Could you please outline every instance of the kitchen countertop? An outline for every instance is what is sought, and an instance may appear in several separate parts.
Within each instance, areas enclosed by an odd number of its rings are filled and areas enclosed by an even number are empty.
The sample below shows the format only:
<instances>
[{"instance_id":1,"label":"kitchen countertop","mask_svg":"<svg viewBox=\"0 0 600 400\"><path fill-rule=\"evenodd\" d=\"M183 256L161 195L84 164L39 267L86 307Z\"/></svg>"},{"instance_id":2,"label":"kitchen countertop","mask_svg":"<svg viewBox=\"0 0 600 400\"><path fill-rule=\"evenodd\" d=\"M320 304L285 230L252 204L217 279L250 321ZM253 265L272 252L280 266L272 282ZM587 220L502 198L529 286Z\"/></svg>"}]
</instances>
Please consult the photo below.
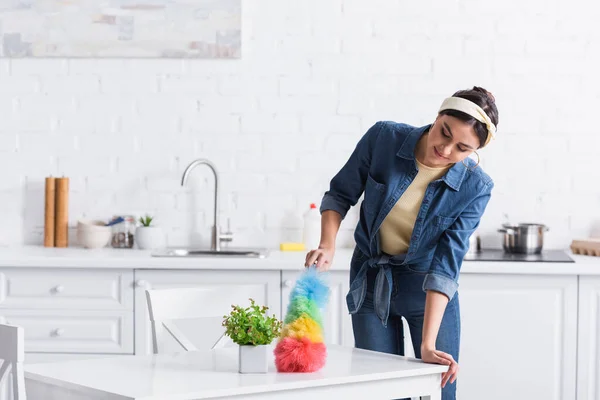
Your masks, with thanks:
<instances>
[{"instance_id":1,"label":"kitchen countertop","mask_svg":"<svg viewBox=\"0 0 600 400\"><path fill-rule=\"evenodd\" d=\"M562 250L545 250L538 254L526 254L508 253L500 249L485 249L481 251L473 253L467 253L464 259L465 262L470 261L501 262L571 262L575 262L568 253Z\"/></svg>"},{"instance_id":2,"label":"kitchen countertop","mask_svg":"<svg viewBox=\"0 0 600 400\"><path fill-rule=\"evenodd\" d=\"M132 269L216 269L225 270L229 269L270 270L297 270L303 267L306 252L283 252L273 249L265 259L254 258L214 257L151 257L151 251L132 249L86 249L77 247L63 248L46 248L42 246L16 246L14 247L0 247L0 267L73 268ZM461 273L549 274L600 275L600 257L576 255L567 250L568 255L576 262L572 263L551 262L535 262L463 261ZM331 271L344 271L348 269L353 249L342 248L337 250Z\"/></svg>"}]
</instances>

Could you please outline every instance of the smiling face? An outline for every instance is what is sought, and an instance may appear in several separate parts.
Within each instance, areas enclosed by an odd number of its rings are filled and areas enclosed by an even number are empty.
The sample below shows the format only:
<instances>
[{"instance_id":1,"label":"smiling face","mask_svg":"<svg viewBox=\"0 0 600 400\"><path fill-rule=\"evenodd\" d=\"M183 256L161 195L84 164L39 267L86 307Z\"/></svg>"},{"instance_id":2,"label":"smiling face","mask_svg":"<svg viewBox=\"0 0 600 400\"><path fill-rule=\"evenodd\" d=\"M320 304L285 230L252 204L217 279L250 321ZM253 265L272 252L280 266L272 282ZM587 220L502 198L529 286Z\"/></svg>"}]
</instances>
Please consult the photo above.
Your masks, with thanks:
<instances>
[{"instance_id":1,"label":"smiling face","mask_svg":"<svg viewBox=\"0 0 600 400\"><path fill-rule=\"evenodd\" d=\"M473 126L449 115L439 115L429 132L423 139L420 144L418 154L419 161L428 166L433 167L442 167L461 162L479 147L480 143Z\"/></svg>"}]
</instances>

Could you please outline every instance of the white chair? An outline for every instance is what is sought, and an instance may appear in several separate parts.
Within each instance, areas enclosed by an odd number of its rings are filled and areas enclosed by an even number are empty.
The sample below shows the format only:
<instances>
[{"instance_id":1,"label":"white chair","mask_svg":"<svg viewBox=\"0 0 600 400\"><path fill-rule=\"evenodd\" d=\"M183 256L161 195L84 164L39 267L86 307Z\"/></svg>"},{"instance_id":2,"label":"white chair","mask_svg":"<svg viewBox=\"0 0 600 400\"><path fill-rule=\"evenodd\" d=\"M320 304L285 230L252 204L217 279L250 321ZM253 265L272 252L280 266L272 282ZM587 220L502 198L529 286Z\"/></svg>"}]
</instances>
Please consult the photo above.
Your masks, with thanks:
<instances>
[{"instance_id":1,"label":"white chair","mask_svg":"<svg viewBox=\"0 0 600 400\"><path fill-rule=\"evenodd\" d=\"M0 324L0 359L2 362L0 369L0 388L8 374L12 371L12 391L14 400L26 400L23 365L24 359L24 332L22 327Z\"/></svg>"},{"instance_id":2,"label":"white chair","mask_svg":"<svg viewBox=\"0 0 600 400\"><path fill-rule=\"evenodd\" d=\"M197 350L196 346L189 340L172 321L178 320L207 318L211 317L216 318L229 314L232 304L238 304L242 305L249 304L248 293L243 290L236 293L226 290L221 290L217 288L200 288L153 289L146 290L146 295L152 331L153 351L157 355L165 339L165 332L171 335L184 350L191 351ZM212 348L223 347L230 339L223 334L213 345Z\"/></svg>"}]
</instances>

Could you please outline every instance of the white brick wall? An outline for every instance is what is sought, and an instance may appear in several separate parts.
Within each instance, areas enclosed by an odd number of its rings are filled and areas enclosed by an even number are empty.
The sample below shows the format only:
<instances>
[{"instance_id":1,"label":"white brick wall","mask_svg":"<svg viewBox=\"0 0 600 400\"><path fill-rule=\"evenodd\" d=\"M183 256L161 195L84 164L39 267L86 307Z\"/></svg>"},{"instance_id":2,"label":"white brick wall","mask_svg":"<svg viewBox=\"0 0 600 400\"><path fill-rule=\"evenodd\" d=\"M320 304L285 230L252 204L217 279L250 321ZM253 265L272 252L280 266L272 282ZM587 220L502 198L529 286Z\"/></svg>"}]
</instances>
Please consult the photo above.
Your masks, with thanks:
<instances>
[{"instance_id":1,"label":"white brick wall","mask_svg":"<svg viewBox=\"0 0 600 400\"><path fill-rule=\"evenodd\" d=\"M593 1L510 0L499 2L474 1L341 0L320 1L244 0L243 59L198 61L125 59L0 60L0 159L1 243L42 243L44 176L65 174L72 179L70 217L72 226L80 216L107 219L118 213L152 213L169 234L169 244L185 244L202 237L206 244L212 216L212 178L207 168L195 170L187 188L180 187L181 174L189 162L201 156L214 160L220 171L222 225L230 218L236 244L276 246L280 241L300 239L301 213L311 201L318 203L331 177L345 161L361 134L378 119L395 120L418 125L431 121L442 99L459 89L481 84L496 95L501 118L498 140L482 152L483 166L498 183L481 228L485 246L499 246L497 229L506 214L514 221L540 221L548 224L547 246L565 248L573 238L600 232L600 198L597 156L600 143L594 118L599 102L600 33L595 27L600 11ZM357 210L343 223L342 243L350 243Z\"/></svg>"}]
</instances>

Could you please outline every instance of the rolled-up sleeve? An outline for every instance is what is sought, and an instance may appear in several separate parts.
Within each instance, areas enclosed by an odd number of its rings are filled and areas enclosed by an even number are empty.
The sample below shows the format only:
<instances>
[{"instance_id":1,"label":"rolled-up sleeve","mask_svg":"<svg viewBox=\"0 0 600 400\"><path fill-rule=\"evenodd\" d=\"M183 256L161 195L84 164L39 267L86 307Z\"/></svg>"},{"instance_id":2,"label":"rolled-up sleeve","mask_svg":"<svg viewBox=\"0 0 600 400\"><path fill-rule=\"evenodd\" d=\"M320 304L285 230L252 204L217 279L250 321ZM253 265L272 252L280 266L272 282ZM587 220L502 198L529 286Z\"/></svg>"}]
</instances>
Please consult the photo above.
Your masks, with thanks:
<instances>
[{"instance_id":1,"label":"rolled-up sleeve","mask_svg":"<svg viewBox=\"0 0 600 400\"><path fill-rule=\"evenodd\" d=\"M375 144L381 130L386 122L376 122L363 136L357 144L351 155L345 164L338 173L334 176L330 182L330 187L323 197L320 208L321 213L327 210L333 210L339 213L343 219L346 215L349 209L357 203L364 190Z\"/></svg>"},{"instance_id":2,"label":"rolled-up sleeve","mask_svg":"<svg viewBox=\"0 0 600 400\"><path fill-rule=\"evenodd\" d=\"M492 190L494 185L492 181L489 181L469 205L464 209L460 215L449 228L445 230L441 237L437 247L429 270L423 282L423 291L432 290L440 292L447 296L449 300L452 299L458 289L458 282L459 274L463 259L467 252L469 247L469 239L479 225L482 216L490 199Z\"/></svg>"}]
</instances>

